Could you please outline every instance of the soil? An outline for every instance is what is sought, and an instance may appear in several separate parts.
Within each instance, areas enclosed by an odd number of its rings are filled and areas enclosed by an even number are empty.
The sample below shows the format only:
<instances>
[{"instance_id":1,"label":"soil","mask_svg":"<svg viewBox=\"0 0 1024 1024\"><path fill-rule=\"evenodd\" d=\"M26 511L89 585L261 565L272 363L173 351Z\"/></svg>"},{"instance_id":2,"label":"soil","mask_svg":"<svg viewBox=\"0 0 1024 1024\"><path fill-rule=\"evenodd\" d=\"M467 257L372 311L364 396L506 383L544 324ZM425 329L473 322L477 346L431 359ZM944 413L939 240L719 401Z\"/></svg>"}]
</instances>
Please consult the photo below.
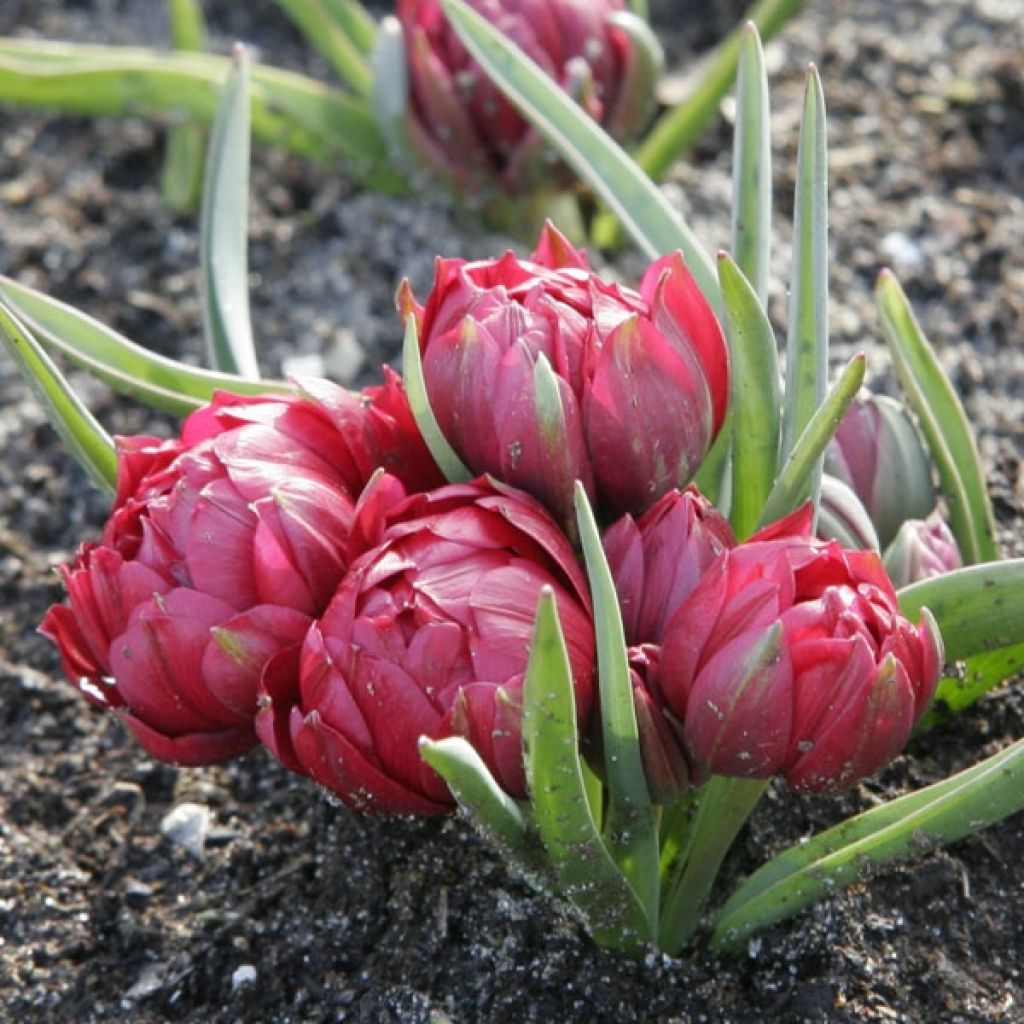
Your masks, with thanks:
<instances>
[{"instance_id":1,"label":"soil","mask_svg":"<svg viewBox=\"0 0 1024 1024\"><path fill-rule=\"evenodd\" d=\"M116 720L89 709L62 678L55 652L34 630L48 605L63 596L53 568L99 528L109 509L64 451L7 359L0 361L0 1019L29 1022L521 1022L967 1022L1024 1020L1023 817L865 880L752 941L739 958L650 956L641 964L595 948L568 915L509 871L461 820L384 820L351 814L259 752L215 769L180 769L151 761ZM773 316L784 325L796 133L807 61L821 69L830 119L832 269L830 307L836 364L863 348L876 387L893 386L873 307L872 284L881 265L894 266L976 425L1005 551L1024 552L1024 501L1020 473L1024 420L1024 23L1017 0L814 0L769 48L777 168ZM0 111L0 270L72 303L158 351L200 360L196 221L165 208L156 189L164 139L158 127L132 120L85 120L8 109ZM492 257L510 244L437 196L389 200L360 189L340 167L319 167L262 147L253 153L251 263L254 315L268 375L302 356L351 384L369 381L400 343L392 293L404 274L425 294L435 254ZM1024 696L1019 680L1002 687L953 722L927 733L883 773L841 796L799 797L773 787L738 840L716 900L765 857L858 810L961 769L1024 734ZM123 43L163 41L162 5L145 0L0 0L0 33ZM729 131L726 117L672 174L668 190L712 250L728 241ZM329 78L271 3L206 3L215 49L244 38L270 61ZM684 66L730 23L738 4L654 4L674 62ZM171 433L175 424L76 375L76 383L110 431ZM207 809L209 828L185 845L161 829L168 814L188 803ZM609 269L634 280L643 261L626 252Z\"/></svg>"}]
</instances>

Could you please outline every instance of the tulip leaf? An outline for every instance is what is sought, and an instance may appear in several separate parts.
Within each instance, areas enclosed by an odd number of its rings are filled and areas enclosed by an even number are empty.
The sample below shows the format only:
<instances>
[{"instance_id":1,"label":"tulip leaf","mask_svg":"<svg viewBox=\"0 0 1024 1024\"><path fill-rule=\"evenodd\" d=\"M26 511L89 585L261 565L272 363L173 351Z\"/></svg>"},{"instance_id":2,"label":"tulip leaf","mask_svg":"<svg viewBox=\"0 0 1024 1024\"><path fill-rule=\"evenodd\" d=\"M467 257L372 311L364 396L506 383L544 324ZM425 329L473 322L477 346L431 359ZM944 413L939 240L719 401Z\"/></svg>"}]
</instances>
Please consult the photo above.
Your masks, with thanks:
<instances>
[{"instance_id":1,"label":"tulip leaf","mask_svg":"<svg viewBox=\"0 0 1024 1024\"><path fill-rule=\"evenodd\" d=\"M717 917L710 946L717 949L734 948L755 932L788 917L824 897L838 885L849 884L880 864L926 852L935 844L946 844L960 839L1024 809L1024 740L1018 741L1001 752L949 778L869 810L783 852L756 871L733 894Z\"/></svg>"},{"instance_id":2,"label":"tulip leaf","mask_svg":"<svg viewBox=\"0 0 1024 1024\"><path fill-rule=\"evenodd\" d=\"M951 527L963 557L968 564L995 560L1001 557L995 537L994 517L986 488L984 474L966 414L934 351L927 341L897 280L891 272L883 270L878 279L876 291L884 336L889 345L897 372L911 407L917 415L938 471L941 488L946 501Z\"/></svg>"},{"instance_id":3,"label":"tulip leaf","mask_svg":"<svg viewBox=\"0 0 1024 1024\"><path fill-rule=\"evenodd\" d=\"M958 665L959 670L957 674L940 679L933 703L916 727L917 732L924 731L971 705L987 692L1018 673L1024 668L1024 642L968 657Z\"/></svg>"},{"instance_id":4,"label":"tulip leaf","mask_svg":"<svg viewBox=\"0 0 1024 1024\"><path fill-rule=\"evenodd\" d=\"M604 831L613 856L643 903L652 931L656 931L659 896L658 870L659 846L654 807L649 794L640 748L637 721L623 624L613 577L605 555L598 527L583 485L576 481L574 497L577 521L594 607L594 620L597 651L603 761L608 797Z\"/></svg>"},{"instance_id":5,"label":"tulip leaf","mask_svg":"<svg viewBox=\"0 0 1024 1024\"><path fill-rule=\"evenodd\" d=\"M248 394L289 391L289 386L284 381L266 380L255 381L194 367L149 351L79 310L0 274L0 296L42 343L93 374L117 392L134 398L152 407L182 416L210 401L216 389Z\"/></svg>"},{"instance_id":6,"label":"tulip leaf","mask_svg":"<svg viewBox=\"0 0 1024 1024\"><path fill-rule=\"evenodd\" d=\"M543 869L545 865L535 837L529 832L526 820L516 801L501 788L474 747L462 736L450 736L435 741L425 736L418 741L421 757L445 780L457 802L480 833L503 852L516 858L525 870L536 872Z\"/></svg>"},{"instance_id":7,"label":"tulip leaf","mask_svg":"<svg viewBox=\"0 0 1024 1024\"><path fill-rule=\"evenodd\" d=\"M252 379L260 377L250 322L247 249L248 239L249 165L250 142L249 57L243 47L236 47L234 66L225 84L221 102L211 135L209 157L204 186L200 223L200 244L204 330L212 368Z\"/></svg>"},{"instance_id":8,"label":"tulip leaf","mask_svg":"<svg viewBox=\"0 0 1024 1024\"><path fill-rule=\"evenodd\" d=\"M791 512L809 496L810 486L816 467L820 467L822 454L862 384L866 367L865 356L861 353L853 357L824 401L816 410L787 457L767 499L761 515L760 526L772 522Z\"/></svg>"},{"instance_id":9,"label":"tulip leaf","mask_svg":"<svg viewBox=\"0 0 1024 1024\"><path fill-rule=\"evenodd\" d=\"M205 139L202 129L195 123L171 125L167 132L164 158L161 174L161 193L165 201L172 209L189 212L195 210L200 200L204 168ZM201 51L206 47L206 28L199 0L167 0L168 18L172 45L178 50Z\"/></svg>"},{"instance_id":10,"label":"tulip leaf","mask_svg":"<svg viewBox=\"0 0 1024 1024\"><path fill-rule=\"evenodd\" d=\"M462 0L441 0L446 15L472 56L501 91L549 142L569 165L596 192L622 222L639 246L652 258L680 248L695 281L714 308L721 307L717 279L709 256L679 213L618 144L561 89L553 87L551 79L510 40Z\"/></svg>"},{"instance_id":11,"label":"tulip leaf","mask_svg":"<svg viewBox=\"0 0 1024 1024\"><path fill-rule=\"evenodd\" d=\"M52 425L69 450L97 486L113 496L117 475L117 457L113 441L84 405L40 344L6 304L0 300L0 338L21 374L44 409Z\"/></svg>"},{"instance_id":12,"label":"tulip leaf","mask_svg":"<svg viewBox=\"0 0 1024 1024\"><path fill-rule=\"evenodd\" d=\"M406 61L403 28L396 17L387 17L381 22L371 57L373 82L370 98L372 112L379 131L394 159L411 163L412 159L408 149L406 130L406 117L409 99L408 65Z\"/></svg>"},{"instance_id":13,"label":"tulip leaf","mask_svg":"<svg viewBox=\"0 0 1024 1024\"><path fill-rule=\"evenodd\" d=\"M644 908L604 842L594 816L581 756L571 667L553 592L546 587L540 598L523 691L523 723L524 757L533 823L543 843L558 886L558 894L572 903L581 913L596 943L642 957L653 937Z\"/></svg>"},{"instance_id":14,"label":"tulip leaf","mask_svg":"<svg viewBox=\"0 0 1024 1024\"><path fill-rule=\"evenodd\" d=\"M454 483L472 479L472 473L467 469L442 432L431 407L427 393L423 372L417 325L414 314L407 316L402 353L402 370L406 391L414 419L428 449L447 480Z\"/></svg>"},{"instance_id":15,"label":"tulip leaf","mask_svg":"<svg viewBox=\"0 0 1024 1024\"><path fill-rule=\"evenodd\" d=\"M965 567L921 581L901 589L898 593L902 614L913 620L925 606L934 616L943 639L947 660L960 660L1024 643L1024 558Z\"/></svg>"},{"instance_id":16,"label":"tulip leaf","mask_svg":"<svg viewBox=\"0 0 1024 1024\"><path fill-rule=\"evenodd\" d=\"M357 0L323 0L324 5L336 23L354 43L362 53L369 55L373 49L377 24L374 19Z\"/></svg>"},{"instance_id":17,"label":"tulip leaf","mask_svg":"<svg viewBox=\"0 0 1024 1024\"><path fill-rule=\"evenodd\" d=\"M276 0L277 4L291 20L308 42L327 62L335 73L358 97L368 97L372 84L370 71L361 49L337 20L329 5L321 0Z\"/></svg>"},{"instance_id":18,"label":"tulip leaf","mask_svg":"<svg viewBox=\"0 0 1024 1024\"><path fill-rule=\"evenodd\" d=\"M824 98L818 73L812 65L807 75L799 143L793 235L793 272L786 353L786 376L781 455L788 458L825 397L828 364L828 325L827 160ZM812 469L809 494L816 503L821 469L820 459Z\"/></svg>"},{"instance_id":19,"label":"tulip leaf","mask_svg":"<svg viewBox=\"0 0 1024 1024\"><path fill-rule=\"evenodd\" d=\"M156 117L179 122L184 117L204 124L213 122L224 81L230 69L230 58L206 53L46 42L0 37L0 101L81 114ZM401 175L384 164L387 154L367 105L309 77L258 63L252 67L251 109L253 137L258 141L282 146L299 155L323 161L343 156L351 159L354 171L380 191L400 192L407 187Z\"/></svg>"},{"instance_id":20,"label":"tulip leaf","mask_svg":"<svg viewBox=\"0 0 1024 1024\"><path fill-rule=\"evenodd\" d=\"M655 180L661 180L674 162L697 142L719 115L721 103L733 85L750 23L765 41L777 34L802 6L805 0L755 0L741 19L739 25L725 38L705 65L705 69L692 92L665 112L636 148L634 155L642 170ZM614 217L605 212L596 217L592 234L595 244L603 248L613 247L620 236Z\"/></svg>"},{"instance_id":21,"label":"tulip leaf","mask_svg":"<svg viewBox=\"0 0 1024 1024\"><path fill-rule=\"evenodd\" d=\"M755 24L748 22L742 33L736 86L737 108L733 155L732 250L738 268L746 278L762 306L766 303L771 234L772 190L769 93L762 48Z\"/></svg>"},{"instance_id":22,"label":"tulip leaf","mask_svg":"<svg viewBox=\"0 0 1024 1024\"><path fill-rule=\"evenodd\" d=\"M756 528L775 480L778 466L779 442L780 378L775 333L753 288L739 266L722 253L719 257L719 272L725 309L724 326L730 355L730 409L732 420L732 478L730 519L737 538L743 539Z\"/></svg>"}]
</instances>

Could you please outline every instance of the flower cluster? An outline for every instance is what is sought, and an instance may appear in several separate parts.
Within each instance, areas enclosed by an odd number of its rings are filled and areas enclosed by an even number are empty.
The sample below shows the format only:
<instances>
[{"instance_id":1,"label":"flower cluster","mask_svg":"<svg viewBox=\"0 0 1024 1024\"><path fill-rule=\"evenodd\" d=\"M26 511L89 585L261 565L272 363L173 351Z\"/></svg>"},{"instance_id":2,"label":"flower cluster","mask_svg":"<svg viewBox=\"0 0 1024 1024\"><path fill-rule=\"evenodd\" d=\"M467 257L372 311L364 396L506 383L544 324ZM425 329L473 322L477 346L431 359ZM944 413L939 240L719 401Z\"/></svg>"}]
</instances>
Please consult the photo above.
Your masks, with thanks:
<instances>
[{"instance_id":1,"label":"flower cluster","mask_svg":"<svg viewBox=\"0 0 1024 1024\"><path fill-rule=\"evenodd\" d=\"M297 381L293 393L246 397L224 394L188 418L179 439L121 438L116 506L98 542L84 545L63 573L69 603L51 608L41 630L57 644L67 675L89 700L119 715L154 756L191 765L232 757L261 742L289 768L314 778L356 809L415 814L441 812L454 803L446 784L418 755L419 738L465 737L509 795L526 797L522 749L522 691L539 597L553 593L568 655L581 738L597 742L595 631L591 597L571 526L572 484L581 480L598 513L625 629L644 769L652 797L664 803L713 774L753 778L780 776L801 789L845 786L879 768L899 750L931 698L942 661L939 636L927 616L916 627L903 618L879 555L812 537L809 506L738 544L724 516L689 482L725 418L730 371L722 331L678 253L654 262L636 290L604 281L550 225L532 256L474 263L439 259L434 288L423 306L402 286L398 311L417 320L426 390L440 429L477 478L446 484L428 450L397 375L356 395L321 380Z\"/></svg>"}]
</instances>

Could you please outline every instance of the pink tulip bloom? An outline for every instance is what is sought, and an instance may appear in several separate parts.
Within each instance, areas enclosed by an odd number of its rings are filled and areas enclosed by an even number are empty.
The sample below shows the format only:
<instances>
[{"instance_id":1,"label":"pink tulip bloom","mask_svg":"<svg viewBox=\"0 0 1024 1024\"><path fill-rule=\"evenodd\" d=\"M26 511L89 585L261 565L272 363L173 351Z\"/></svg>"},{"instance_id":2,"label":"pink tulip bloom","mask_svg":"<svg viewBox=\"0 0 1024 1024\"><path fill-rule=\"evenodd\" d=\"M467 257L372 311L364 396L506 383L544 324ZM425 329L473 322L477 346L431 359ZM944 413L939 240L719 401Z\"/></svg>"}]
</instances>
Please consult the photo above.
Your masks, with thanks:
<instances>
[{"instance_id":1,"label":"pink tulip bloom","mask_svg":"<svg viewBox=\"0 0 1024 1024\"><path fill-rule=\"evenodd\" d=\"M729 379L726 345L718 323L678 252L657 260L645 273L638 291L606 282L590 270L586 258L549 224L529 261L508 253L498 261L437 260L434 287L424 307L417 303L406 283L399 291L399 312L416 316L428 396L442 432L471 471L492 474L537 496L571 530L573 482L579 478L604 515L639 514L670 489L685 485L701 463L725 416Z\"/></svg>"},{"instance_id":2,"label":"pink tulip bloom","mask_svg":"<svg viewBox=\"0 0 1024 1024\"><path fill-rule=\"evenodd\" d=\"M265 744L289 767L307 773L354 808L391 813L436 813L454 804L444 781L420 759L419 737L465 736L476 748L500 784L516 797L525 795L521 731L521 692L539 596L546 585L553 589L573 671L579 720L584 728L591 708L594 655L593 625L585 580L569 543L548 514L529 496L486 478L415 495L395 505L396 482L382 476L367 489L357 511L356 530L373 545L349 568L328 608L307 634L300 656L297 683L287 657L267 667L257 729Z\"/></svg>"},{"instance_id":3,"label":"pink tulip bloom","mask_svg":"<svg viewBox=\"0 0 1024 1024\"><path fill-rule=\"evenodd\" d=\"M186 420L180 440L164 441L149 437L118 438L119 465L116 504L98 542L82 545L72 565L61 567L70 603L51 607L39 629L57 644L66 676L94 703L121 716L149 752L160 759L195 765L242 753L258 741L252 728L259 676L266 661L281 650L300 644L312 618L324 610L349 561L348 539L355 501L370 475L383 462L413 484L435 485L441 479L416 430L398 379L358 396L324 382L309 382L306 393L255 397L221 394Z\"/></svg>"},{"instance_id":4,"label":"pink tulip bloom","mask_svg":"<svg viewBox=\"0 0 1024 1024\"><path fill-rule=\"evenodd\" d=\"M405 134L409 150L426 166L464 193L493 182L508 193L523 192L552 178L551 160L543 159L545 143L477 65L447 21L437 0L400 0L395 10L404 45L407 83ZM622 0L470 0L470 5L510 39L612 134L620 138L643 126L654 107L654 85L663 61L659 44L642 20L630 13ZM401 73L399 68L387 67L380 70L394 78Z\"/></svg>"},{"instance_id":5,"label":"pink tulip bloom","mask_svg":"<svg viewBox=\"0 0 1024 1024\"><path fill-rule=\"evenodd\" d=\"M794 788L819 789L845 787L885 765L901 748L934 694L942 663L941 637L927 614L916 627L900 615L894 590L876 552L849 550L802 535L786 536L775 530L723 553L671 618L661 654L659 686L666 708L680 724L690 768L698 779L713 773L761 779L781 774Z\"/></svg>"}]
</instances>

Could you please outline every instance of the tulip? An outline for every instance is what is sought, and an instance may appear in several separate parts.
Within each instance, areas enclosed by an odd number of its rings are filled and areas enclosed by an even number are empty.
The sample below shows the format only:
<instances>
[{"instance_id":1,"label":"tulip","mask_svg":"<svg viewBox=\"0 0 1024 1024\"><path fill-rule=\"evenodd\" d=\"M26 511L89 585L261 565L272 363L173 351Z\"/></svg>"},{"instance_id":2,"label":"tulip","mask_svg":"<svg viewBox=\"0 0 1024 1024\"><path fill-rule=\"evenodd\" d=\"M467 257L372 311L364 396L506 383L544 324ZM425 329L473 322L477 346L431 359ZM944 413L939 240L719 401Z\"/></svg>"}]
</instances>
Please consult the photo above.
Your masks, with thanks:
<instances>
[{"instance_id":1,"label":"tulip","mask_svg":"<svg viewBox=\"0 0 1024 1024\"><path fill-rule=\"evenodd\" d=\"M895 538L883 554L883 562L896 587L903 587L922 580L949 572L960 567L962 561L957 543L949 527L937 508L925 519L909 519L902 524Z\"/></svg>"},{"instance_id":2,"label":"tulip","mask_svg":"<svg viewBox=\"0 0 1024 1024\"><path fill-rule=\"evenodd\" d=\"M736 543L728 521L692 484L683 491L673 490L664 495L637 520L626 514L603 533L602 541L616 587L627 644L661 644L668 622L717 556Z\"/></svg>"},{"instance_id":3,"label":"tulip","mask_svg":"<svg viewBox=\"0 0 1024 1024\"><path fill-rule=\"evenodd\" d=\"M114 508L98 543L83 544L72 564L61 569L70 604L52 606L39 629L57 645L67 678L94 704L118 713L154 757L197 765L234 756L258 742L252 727L260 672L271 657L300 643L311 621L326 606L349 560L349 533L356 498L382 457L380 446L393 444L401 430L411 431L385 458L411 480L436 483L440 477L415 429L397 377L359 397L323 382L309 382L308 393L256 397L221 394L185 422L180 439L118 438L118 484Z\"/></svg>"},{"instance_id":4,"label":"tulip","mask_svg":"<svg viewBox=\"0 0 1024 1024\"><path fill-rule=\"evenodd\" d=\"M825 471L849 486L864 505L873 523L883 549L890 543L905 520L926 517L937 503L930 461L917 430L900 404L887 396L873 394L865 390L861 392L842 420L826 452Z\"/></svg>"},{"instance_id":5,"label":"tulip","mask_svg":"<svg viewBox=\"0 0 1024 1024\"><path fill-rule=\"evenodd\" d=\"M385 19L377 52L375 93L378 115L388 119L399 111L404 144L423 165L449 182L458 193L470 194L492 183L509 194L521 193L551 179L553 169L541 135L531 127L471 57L446 20L437 0L398 0L395 18ZM608 131L620 138L643 126L654 107L654 84L664 63L660 47L645 21L628 11L623 0L470 0L472 7L511 39Z\"/></svg>"},{"instance_id":6,"label":"tulip","mask_svg":"<svg viewBox=\"0 0 1024 1024\"><path fill-rule=\"evenodd\" d=\"M901 748L932 697L942 664L941 640L932 618L925 612L916 628L899 614L895 592L876 552L844 550L835 542L785 535L743 543L720 556L669 622L661 656L659 686L666 709L680 722L688 761L696 779L712 773L759 779L781 774L794 789L844 788L887 763Z\"/></svg>"},{"instance_id":7,"label":"tulip","mask_svg":"<svg viewBox=\"0 0 1024 1024\"><path fill-rule=\"evenodd\" d=\"M573 482L579 478L603 515L639 514L668 491L687 484L723 424L728 392L727 352L721 329L678 252L661 258L648 268L637 291L606 282L590 270L586 258L548 223L530 260L521 260L511 253L496 261L437 260L434 288L424 306L418 304L406 282L399 291L399 311L417 319L427 395L444 436L473 473L490 473L537 496L571 531Z\"/></svg>"},{"instance_id":8,"label":"tulip","mask_svg":"<svg viewBox=\"0 0 1024 1024\"><path fill-rule=\"evenodd\" d=\"M821 478L820 497L816 527L816 535L822 539L838 541L844 548L880 550L880 545L874 525L860 498L845 482L827 473L823 473Z\"/></svg>"},{"instance_id":9,"label":"tulip","mask_svg":"<svg viewBox=\"0 0 1024 1024\"><path fill-rule=\"evenodd\" d=\"M486 478L409 496L404 502L376 501L375 491L395 485L386 476L371 483L355 514L361 535L379 540L350 566L325 613L313 624L302 645L297 681L287 656L267 666L256 728L265 744L289 767L307 773L354 808L391 813L435 813L451 808L453 801L444 782L419 758L419 737L463 736L473 744L502 787L516 797L525 795L521 731L521 694L538 600L544 586L552 587L569 653L581 729L585 728L591 707L594 654L593 625L585 579L567 540L544 509L529 496Z\"/></svg>"}]
</instances>

